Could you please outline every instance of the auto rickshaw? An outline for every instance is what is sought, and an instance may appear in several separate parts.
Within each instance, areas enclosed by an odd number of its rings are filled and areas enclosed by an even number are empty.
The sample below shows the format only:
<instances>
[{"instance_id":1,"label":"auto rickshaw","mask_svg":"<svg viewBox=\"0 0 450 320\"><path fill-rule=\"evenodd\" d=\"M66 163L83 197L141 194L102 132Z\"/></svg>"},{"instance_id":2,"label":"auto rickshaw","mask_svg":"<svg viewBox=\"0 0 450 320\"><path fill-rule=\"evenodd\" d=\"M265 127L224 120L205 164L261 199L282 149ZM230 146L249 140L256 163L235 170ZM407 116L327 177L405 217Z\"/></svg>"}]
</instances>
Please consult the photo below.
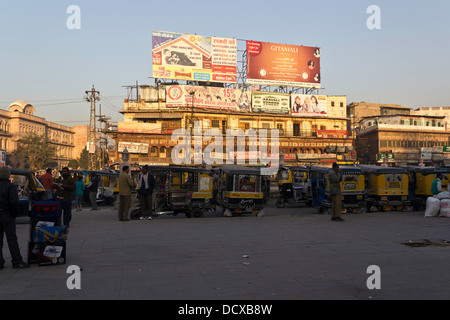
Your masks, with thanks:
<instances>
[{"instance_id":1,"label":"auto rickshaw","mask_svg":"<svg viewBox=\"0 0 450 320\"><path fill-rule=\"evenodd\" d=\"M116 199L119 192L119 173L115 172L105 171L79 170L72 170L71 172L74 178L77 175L82 175L82 179L86 186L86 189L90 184L93 171L99 178L99 180L96 198L96 202L99 204L103 204L110 205L114 203ZM90 203L89 195L87 189L86 190L83 199L84 203Z\"/></svg>"},{"instance_id":2,"label":"auto rickshaw","mask_svg":"<svg viewBox=\"0 0 450 320\"><path fill-rule=\"evenodd\" d=\"M149 171L154 177L155 181L155 185L152 202L154 215L176 215L184 212L187 217L203 217L205 212L215 208L213 201L213 179L212 172L206 169L200 168L154 166L150 166ZM141 214L139 209L134 209L131 214L131 218L135 219L139 218Z\"/></svg>"},{"instance_id":3,"label":"auto rickshaw","mask_svg":"<svg viewBox=\"0 0 450 320\"><path fill-rule=\"evenodd\" d=\"M442 173L444 177L442 181L442 187L444 191L448 191L450 168L444 167L436 168L438 167L429 167L411 166L409 167L401 167L408 171L409 181L409 194L412 205L414 211L421 211L425 210L427 198L433 195L431 191L431 186L432 182L436 179L438 173Z\"/></svg>"},{"instance_id":4,"label":"auto rickshaw","mask_svg":"<svg viewBox=\"0 0 450 320\"><path fill-rule=\"evenodd\" d=\"M286 203L305 203L309 205L312 205L311 182L309 175L310 169L305 166L281 166L278 171L277 178L278 178L279 194L275 205L279 208L284 208Z\"/></svg>"},{"instance_id":5,"label":"auto rickshaw","mask_svg":"<svg viewBox=\"0 0 450 320\"><path fill-rule=\"evenodd\" d=\"M261 168L257 167L248 167L231 164L229 165L221 165L219 171L219 186L218 199L219 205L223 207L224 216L230 216L234 213L240 214L250 212L259 216L263 216L264 202L263 181L263 177L261 173Z\"/></svg>"},{"instance_id":6,"label":"auto rickshaw","mask_svg":"<svg viewBox=\"0 0 450 320\"><path fill-rule=\"evenodd\" d=\"M33 206L33 201L43 201L47 200L47 193L41 183L31 171L27 170L14 169L10 169L11 174L10 179L11 182L16 185L18 193L19 199L19 211L18 216L29 216L32 210Z\"/></svg>"},{"instance_id":7,"label":"auto rickshaw","mask_svg":"<svg viewBox=\"0 0 450 320\"><path fill-rule=\"evenodd\" d=\"M381 211L411 211L412 209L408 191L409 179L407 170L399 167L384 167L373 165L361 165L359 166L363 171L365 176L366 192L366 204L368 211L372 212Z\"/></svg>"},{"instance_id":8,"label":"auto rickshaw","mask_svg":"<svg viewBox=\"0 0 450 320\"><path fill-rule=\"evenodd\" d=\"M327 167L315 166L311 166L310 169L309 177L310 193L307 197L311 197L313 206L317 211L319 213L326 213L325 208L322 203L323 201L327 199L326 193L327 179L328 173L331 168Z\"/></svg>"}]
</instances>

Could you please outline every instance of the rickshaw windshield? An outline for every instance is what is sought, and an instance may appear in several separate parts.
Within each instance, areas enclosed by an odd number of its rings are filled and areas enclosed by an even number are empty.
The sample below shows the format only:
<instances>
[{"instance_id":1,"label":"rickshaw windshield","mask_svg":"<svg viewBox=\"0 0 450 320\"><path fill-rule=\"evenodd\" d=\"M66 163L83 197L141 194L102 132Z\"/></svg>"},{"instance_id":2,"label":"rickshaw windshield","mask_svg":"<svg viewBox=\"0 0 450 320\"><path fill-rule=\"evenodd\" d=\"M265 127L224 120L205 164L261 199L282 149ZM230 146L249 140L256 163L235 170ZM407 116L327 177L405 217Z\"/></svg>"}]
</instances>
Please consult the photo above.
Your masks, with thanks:
<instances>
[{"instance_id":1,"label":"rickshaw windshield","mask_svg":"<svg viewBox=\"0 0 450 320\"><path fill-rule=\"evenodd\" d=\"M281 180L287 180L289 177L289 171L285 169L280 169L280 171L278 173L278 179Z\"/></svg>"},{"instance_id":2,"label":"rickshaw windshield","mask_svg":"<svg viewBox=\"0 0 450 320\"><path fill-rule=\"evenodd\" d=\"M239 191L249 192L253 192L256 191L256 176L250 175L239 175Z\"/></svg>"},{"instance_id":3,"label":"rickshaw windshield","mask_svg":"<svg viewBox=\"0 0 450 320\"><path fill-rule=\"evenodd\" d=\"M392 189L397 189L401 188L402 177L398 174L388 174L387 176L386 174L387 188Z\"/></svg>"}]
</instances>

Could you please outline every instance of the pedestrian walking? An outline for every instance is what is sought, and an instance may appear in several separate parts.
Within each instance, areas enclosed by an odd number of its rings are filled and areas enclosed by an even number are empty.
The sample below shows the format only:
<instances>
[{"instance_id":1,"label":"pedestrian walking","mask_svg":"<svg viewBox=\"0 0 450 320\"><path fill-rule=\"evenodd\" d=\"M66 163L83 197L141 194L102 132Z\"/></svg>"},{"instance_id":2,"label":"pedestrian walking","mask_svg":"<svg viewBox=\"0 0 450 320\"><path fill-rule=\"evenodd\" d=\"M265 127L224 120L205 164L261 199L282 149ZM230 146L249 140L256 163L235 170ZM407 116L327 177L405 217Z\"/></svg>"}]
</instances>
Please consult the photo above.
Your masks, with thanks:
<instances>
[{"instance_id":1,"label":"pedestrian walking","mask_svg":"<svg viewBox=\"0 0 450 320\"><path fill-rule=\"evenodd\" d=\"M76 211L82 211L82 207L84 191L86 190L85 183L84 183L82 174L81 174L77 177L76 186L75 196L76 200Z\"/></svg>"},{"instance_id":2,"label":"pedestrian walking","mask_svg":"<svg viewBox=\"0 0 450 320\"><path fill-rule=\"evenodd\" d=\"M88 188L89 193L89 197L92 207L91 211L92 210L98 210L97 205L97 200L96 202L97 194L98 190L99 180L100 177L94 172L93 171L90 175L90 185Z\"/></svg>"},{"instance_id":3,"label":"pedestrian walking","mask_svg":"<svg viewBox=\"0 0 450 320\"><path fill-rule=\"evenodd\" d=\"M141 220L151 220L152 212L152 195L155 184L154 177L149 171L148 165L145 165L142 170L138 177L138 192L140 204L141 214Z\"/></svg>"},{"instance_id":4,"label":"pedestrian walking","mask_svg":"<svg viewBox=\"0 0 450 320\"><path fill-rule=\"evenodd\" d=\"M72 206L73 195L76 189L76 185L67 166L62 169L62 173L61 177L57 179L54 185L56 192L56 198L59 200L57 226L62 224L68 227L70 223L72 216L71 212Z\"/></svg>"},{"instance_id":5,"label":"pedestrian walking","mask_svg":"<svg viewBox=\"0 0 450 320\"><path fill-rule=\"evenodd\" d=\"M40 179L43 186L46 191L47 195L47 200L53 200L54 198L54 188L53 190L54 179L52 174L52 170L51 168L47 168L46 171L46 173L40 176Z\"/></svg>"},{"instance_id":6,"label":"pedestrian walking","mask_svg":"<svg viewBox=\"0 0 450 320\"><path fill-rule=\"evenodd\" d=\"M5 262L2 251L3 245L3 238L5 233L8 246L12 259L13 268L20 269L29 267L29 265L23 261L18 243L16 232L16 218L18 214L19 206L19 199L16 186L10 182L10 171L8 167L1 167L0 170L0 269L3 269Z\"/></svg>"},{"instance_id":7,"label":"pedestrian walking","mask_svg":"<svg viewBox=\"0 0 450 320\"><path fill-rule=\"evenodd\" d=\"M129 221L129 211L131 204L131 190L135 188L135 186L129 174L129 166L124 166L121 173L119 175L119 204L118 215L119 221Z\"/></svg>"},{"instance_id":8,"label":"pedestrian walking","mask_svg":"<svg viewBox=\"0 0 450 320\"><path fill-rule=\"evenodd\" d=\"M342 180L342 173L337 163L333 163L332 168L329 173L328 177L330 184L330 193L332 200L332 214L331 221L344 221L341 216L342 214L342 207L341 194L340 183Z\"/></svg>"}]
</instances>

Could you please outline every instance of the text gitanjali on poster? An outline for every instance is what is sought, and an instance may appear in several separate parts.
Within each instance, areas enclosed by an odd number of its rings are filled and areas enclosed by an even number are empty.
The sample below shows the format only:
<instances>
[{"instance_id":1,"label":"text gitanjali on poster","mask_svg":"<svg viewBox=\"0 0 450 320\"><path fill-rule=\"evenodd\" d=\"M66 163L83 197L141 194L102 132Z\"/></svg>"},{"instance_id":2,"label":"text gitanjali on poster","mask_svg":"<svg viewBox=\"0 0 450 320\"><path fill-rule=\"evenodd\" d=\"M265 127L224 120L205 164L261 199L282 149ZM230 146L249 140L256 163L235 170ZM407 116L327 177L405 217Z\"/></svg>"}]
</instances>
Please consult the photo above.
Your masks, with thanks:
<instances>
[{"instance_id":1,"label":"text gitanjali on poster","mask_svg":"<svg viewBox=\"0 0 450 320\"><path fill-rule=\"evenodd\" d=\"M246 41L247 53L247 82L251 84L275 85L299 87L320 88L320 49L316 47L311 47L270 43L253 41Z\"/></svg>"},{"instance_id":2,"label":"text gitanjali on poster","mask_svg":"<svg viewBox=\"0 0 450 320\"><path fill-rule=\"evenodd\" d=\"M229 38L209 37L187 34L168 32L154 31L152 36L153 48L153 78L182 80L205 81L227 83L237 83L237 40Z\"/></svg>"}]
</instances>

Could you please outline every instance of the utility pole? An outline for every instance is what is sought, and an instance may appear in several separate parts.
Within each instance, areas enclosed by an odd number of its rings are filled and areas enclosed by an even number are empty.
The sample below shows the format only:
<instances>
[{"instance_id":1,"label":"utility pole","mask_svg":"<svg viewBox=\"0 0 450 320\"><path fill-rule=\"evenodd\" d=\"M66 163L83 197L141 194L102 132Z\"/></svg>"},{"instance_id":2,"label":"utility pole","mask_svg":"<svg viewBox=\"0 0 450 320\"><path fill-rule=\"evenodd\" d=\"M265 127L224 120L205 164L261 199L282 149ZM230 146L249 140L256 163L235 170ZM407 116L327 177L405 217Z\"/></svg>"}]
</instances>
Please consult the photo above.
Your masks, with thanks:
<instances>
[{"instance_id":1,"label":"utility pole","mask_svg":"<svg viewBox=\"0 0 450 320\"><path fill-rule=\"evenodd\" d=\"M91 91L85 91L86 94L85 99L86 101L91 103L90 112L90 127L88 141L89 153L88 155L89 161L88 170L92 170L96 169L96 102L100 100L100 92L95 90L93 85Z\"/></svg>"},{"instance_id":2,"label":"utility pole","mask_svg":"<svg viewBox=\"0 0 450 320\"><path fill-rule=\"evenodd\" d=\"M106 133L108 129L108 122L111 118L101 114L101 104L100 107L100 115L98 116L100 124L100 129L99 127L100 135L100 147L101 155L100 166L103 167L105 163L105 152L107 152L107 138ZM102 124L104 124L104 128L103 129Z\"/></svg>"}]
</instances>

